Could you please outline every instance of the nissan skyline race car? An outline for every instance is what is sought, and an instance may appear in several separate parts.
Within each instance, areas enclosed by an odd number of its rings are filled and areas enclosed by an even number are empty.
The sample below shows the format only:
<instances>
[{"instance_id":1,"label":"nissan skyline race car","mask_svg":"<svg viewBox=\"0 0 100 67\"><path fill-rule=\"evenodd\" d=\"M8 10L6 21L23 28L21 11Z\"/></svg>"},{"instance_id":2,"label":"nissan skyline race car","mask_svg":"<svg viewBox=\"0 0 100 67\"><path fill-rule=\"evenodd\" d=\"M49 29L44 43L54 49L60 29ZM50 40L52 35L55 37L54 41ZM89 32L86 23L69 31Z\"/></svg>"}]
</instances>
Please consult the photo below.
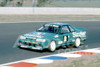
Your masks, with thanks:
<instances>
[{"instance_id":1,"label":"nissan skyline race car","mask_svg":"<svg viewBox=\"0 0 100 67\"><path fill-rule=\"evenodd\" d=\"M38 50L49 49L51 51L55 51L57 47L63 46L67 46L71 44L72 44L76 47L79 47L81 44L82 43L87 39L86 32L86 30L84 28L74 27L72 25L63 23L47 23L45 24L40 28L33 32L27 33L20 36L18 40L18 47L25 48L34 49Z\"/></svg>"}]
</instances>

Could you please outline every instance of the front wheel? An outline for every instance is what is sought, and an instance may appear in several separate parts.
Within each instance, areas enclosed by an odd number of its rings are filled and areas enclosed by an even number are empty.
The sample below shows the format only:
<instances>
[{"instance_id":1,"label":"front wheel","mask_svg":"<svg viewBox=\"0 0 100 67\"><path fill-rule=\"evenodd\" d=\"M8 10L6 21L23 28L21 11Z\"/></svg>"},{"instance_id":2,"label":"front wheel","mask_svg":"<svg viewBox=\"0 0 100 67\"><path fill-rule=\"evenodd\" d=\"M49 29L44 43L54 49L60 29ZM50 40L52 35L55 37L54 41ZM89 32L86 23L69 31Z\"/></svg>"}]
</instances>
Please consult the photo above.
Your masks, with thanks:
<instances>
[{"instance_id":1,"label":"front wheel","mask_svg":"<svg viewBox=\"0 0 100 67\"><path fill-rule=\"evenodd\" d=\"M51 41L50 45L49 46L49 50L53 52L54 51L56 50L56 42L55 41Z\"/></svg>"},{"instance_id":2,"label":"front wheel","mask_svg":"<svg viewBox=\"0 0 100 67\"><path fill-rule=\"evenodd\" d=\"M80 38L76 38L74 45L77 49L80 45L81 43L81 42Z\"/></svg>"}]
</instances>

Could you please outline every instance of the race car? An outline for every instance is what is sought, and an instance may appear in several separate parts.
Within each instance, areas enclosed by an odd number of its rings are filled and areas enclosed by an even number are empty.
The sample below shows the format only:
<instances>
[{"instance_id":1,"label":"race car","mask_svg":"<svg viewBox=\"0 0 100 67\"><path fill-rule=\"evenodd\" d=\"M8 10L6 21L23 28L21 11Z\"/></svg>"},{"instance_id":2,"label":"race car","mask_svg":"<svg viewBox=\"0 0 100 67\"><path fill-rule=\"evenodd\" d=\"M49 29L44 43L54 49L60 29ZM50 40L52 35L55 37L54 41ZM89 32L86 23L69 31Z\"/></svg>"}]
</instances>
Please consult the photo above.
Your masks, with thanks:
<instances>
[{"instance_id":1,"label":"race car","mask_svg":"<svg viewBox=\"0 0 100 67\"><path fill-rule=\"evenodd\" d=\"M64 23L47 23L45 24L41 27L35 31L33 32L27 33L20 36L18 40L18 45L16 46L23 48L27 48L37 50L49 49L51 51L55 51L57 47L63 46L67 46L71 44L75 47L79 47L81 44L82 43L87 39L86 32L86 30L84 28L74 27L72 25Z\"/></svg>"}]
</instances>

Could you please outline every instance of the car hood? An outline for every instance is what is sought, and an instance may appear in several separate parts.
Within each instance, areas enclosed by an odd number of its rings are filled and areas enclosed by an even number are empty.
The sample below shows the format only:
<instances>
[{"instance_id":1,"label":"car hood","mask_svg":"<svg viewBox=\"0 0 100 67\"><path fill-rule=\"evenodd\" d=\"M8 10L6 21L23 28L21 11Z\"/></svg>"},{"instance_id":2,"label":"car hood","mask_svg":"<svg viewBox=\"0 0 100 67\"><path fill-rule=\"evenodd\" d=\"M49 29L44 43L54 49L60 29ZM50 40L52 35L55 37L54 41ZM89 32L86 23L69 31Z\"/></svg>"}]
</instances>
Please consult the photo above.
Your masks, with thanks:
<instances>
[{"instance_id":1,"label":"car hood","mask_svg":"<svg viewBox=\"0 0 100 67\"><path fill-rule=\"evenodd\" d=\"M35 32L28 33L23 35L24 36L27 38L29 38L34 39L32 38L37 39L51 39L58 36L59 35L55 33L43 32L39 32L35 31Z\"/></svg>"}]
</instances>

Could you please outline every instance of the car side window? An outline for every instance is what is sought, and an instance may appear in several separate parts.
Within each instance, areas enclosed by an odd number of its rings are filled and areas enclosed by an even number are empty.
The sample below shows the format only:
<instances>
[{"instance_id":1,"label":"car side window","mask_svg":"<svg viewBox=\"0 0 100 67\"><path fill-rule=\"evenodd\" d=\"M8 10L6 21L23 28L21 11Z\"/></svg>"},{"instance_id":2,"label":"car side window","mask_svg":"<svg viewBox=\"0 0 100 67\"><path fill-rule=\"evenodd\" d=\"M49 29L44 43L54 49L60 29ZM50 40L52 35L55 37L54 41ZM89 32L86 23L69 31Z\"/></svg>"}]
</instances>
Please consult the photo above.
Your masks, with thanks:
<instances>
[{"instance_id":1,"label":"car side window","mask_svg":"<svg viewBox=\"0 0 100 67\"><path fill-rule=\"evenodd\" d=\"M68 26L70 30L70 32L74 32L75 31L69 24Z\"/></svg>"},{"instance_id":2,"label":"car side window","mask_svg":"<svg viewBox=\"0 0 100 67\"><path fill-rule=\"evenodd\" d=\"M64 34L69 32L69 30L67 26L63 26L61 30L61 34L62 32Z\"/></svg>"}]
</instances>

